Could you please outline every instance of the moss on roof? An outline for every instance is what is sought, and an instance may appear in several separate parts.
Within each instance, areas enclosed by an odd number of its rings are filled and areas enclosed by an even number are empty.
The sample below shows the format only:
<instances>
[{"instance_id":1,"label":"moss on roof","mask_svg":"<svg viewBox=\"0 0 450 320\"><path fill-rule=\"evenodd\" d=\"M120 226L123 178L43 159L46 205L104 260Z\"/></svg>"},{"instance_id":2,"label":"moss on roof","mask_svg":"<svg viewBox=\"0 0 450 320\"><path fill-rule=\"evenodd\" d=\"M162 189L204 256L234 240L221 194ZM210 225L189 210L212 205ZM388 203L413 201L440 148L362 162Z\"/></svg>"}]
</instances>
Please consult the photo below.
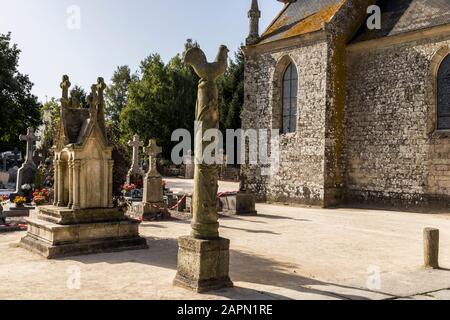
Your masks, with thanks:
<instances>
[{"instance_id":1,"label":"moss on roof","mask_svg":"<svg viewBox=\"0 0 450 320\"><path fill-rule=\"evenodd\" d=\"M266 43L274 41L293 37L321 30L324 28L325 24L329 22L346 1L347 0L297 0L299 1L287 5L275 20L262 35L259 43Z\"/></svg>"}]
</instances>

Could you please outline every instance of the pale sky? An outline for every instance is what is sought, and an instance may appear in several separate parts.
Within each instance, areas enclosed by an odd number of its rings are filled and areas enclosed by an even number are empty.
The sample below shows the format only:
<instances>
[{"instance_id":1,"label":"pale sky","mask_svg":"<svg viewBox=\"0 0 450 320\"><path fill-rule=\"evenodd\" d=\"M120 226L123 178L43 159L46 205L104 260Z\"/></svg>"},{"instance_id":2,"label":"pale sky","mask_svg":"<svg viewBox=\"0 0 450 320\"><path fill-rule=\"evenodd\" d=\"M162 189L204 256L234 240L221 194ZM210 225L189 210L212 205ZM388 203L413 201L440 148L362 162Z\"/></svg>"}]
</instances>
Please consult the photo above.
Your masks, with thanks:
<instances>
[{"instance_id":1,"label":"pale sky","mask_svg":"<svg viewBox=\"0 0 450 320\"><path fill-rule=\"evenodd\" d=\"M0 33L12 32L12 42L17 43L22 52L20 59L20 71L29 75L34 85L33 92L44 102L51 97L60 97L59 83L63 74L68 74L73 85L78 83L88 91L90 84L95 83L98 76L103 76L108 82L117 65L129 65L133 71L137 70L140 62L151 53L160 53L165 62L182 50L185 39L191 38L199 42L210 60L214 58L220 44L226 44L233 53L245 39L248 33L248 20L247 15L251 0L63 0L0 0ZM262 13L261 26L262 32L282 8L283 4L275 0L259 0ZM73 29L77 22L76 16L66 12L74 5L80 9L80 29Z\"/></svg>"}]
</instances>

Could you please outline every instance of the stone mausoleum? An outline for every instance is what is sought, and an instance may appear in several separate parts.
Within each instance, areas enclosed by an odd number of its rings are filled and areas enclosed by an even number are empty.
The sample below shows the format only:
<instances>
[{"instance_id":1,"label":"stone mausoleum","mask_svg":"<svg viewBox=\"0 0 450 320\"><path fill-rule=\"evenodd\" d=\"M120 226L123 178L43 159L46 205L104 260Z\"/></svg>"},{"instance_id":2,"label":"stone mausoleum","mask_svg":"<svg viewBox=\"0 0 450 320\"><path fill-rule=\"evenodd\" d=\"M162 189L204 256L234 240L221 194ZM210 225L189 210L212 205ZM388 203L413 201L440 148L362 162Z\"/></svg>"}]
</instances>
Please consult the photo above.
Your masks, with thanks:
<instances>
[{"instance_id":1,"label":"stone mausoleum","mask_svg":"<svg viewBox=\"0 0 450 320\"><path fill-rule=\"evenodd\" d=\"M407 208L450 207L450 0L444 0L283 0L284 8L263 33L258 33L260 13L257 0L253 0L250 12L250 33L244 50L246 57L245 104L242 116L243 128L281 130L280 170L273 176L261 176L261 168L257 165L246 165L244 169L248 188L260 196L261 201L277 201L316 205L327 207L343 204L363 204ZM381 29L374 28L377 10L375 4L381 11Z\"/></svg>"},{"instance_id":2,"label":"stone mausoleum","mask_svg":"<svg viewBox=\"0 0 450 320\"><path fill-rule=\"evenodd\" d=\"M64 76L61 85L62 93L60 131L54 147L55 154L54 163L55 170L54 205L39 207L36 215L28 219L28 233L21 241L22 246L49 259L76 255L147 248L146 240L140 237L138 231L139 221L128 218L122 210L114 207L112 195L113 170L112 147L108 141L105 126L104 109L105 105L104 92L106 87L103 78L99 78L97 84L92 85L90 94L88 98L88 108L84 108L75 97L69 97L70 82L68 76Z\"/></svg>"}]
</instances>

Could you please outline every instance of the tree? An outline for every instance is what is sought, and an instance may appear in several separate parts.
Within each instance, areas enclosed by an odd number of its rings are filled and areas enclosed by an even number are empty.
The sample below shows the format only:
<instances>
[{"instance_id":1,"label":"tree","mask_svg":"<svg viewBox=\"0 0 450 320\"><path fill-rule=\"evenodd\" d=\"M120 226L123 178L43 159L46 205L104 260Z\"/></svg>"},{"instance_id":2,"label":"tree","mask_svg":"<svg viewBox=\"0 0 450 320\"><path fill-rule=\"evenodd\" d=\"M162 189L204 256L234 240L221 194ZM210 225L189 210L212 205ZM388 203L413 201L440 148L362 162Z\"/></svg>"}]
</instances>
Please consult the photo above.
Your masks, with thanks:
<instances>
[{"instance_id":1,"label":"tree","mask_svg":"<svg viewBox=\"0 0 450 320\"><path fill-rule=\"evenodd\" d=\"M118 66L111 79L111 83L105 91L105 95L107 104L105 112L107 119L111 121L116 124L118 124L120 119L120 114L123 109L127 105L128 99L128 87L132 80L131 72L129 66Z\"/></svg>"},{"instance_id":2,"label":"tree","mask_svg":"<svg viewBox=\"0 0 450 320\"><path fill-rule=\"evenodd\" d=\"M20 144L23 151L26 144L19 142L19 135L26 133L28 127L32 127L36 128L40 123L40 105L36 96L31 93L33 85L28 76L23 74L18 71L18 66L20 51L16 44L11 44L11 34L0 34L0 115L0 151L12 150Z\"/></svg>"},{"instance_id":3,"label":"tree","mask_svg":"<svg viewBox=\"0 0 450 320\"><path fill-rule=\"evenodd\" d=\"M235 130L241 128L241 114L243 106L244 96L244 71L245 59L242 52L238 51L235 55L235 59L230 61L229 67L223 77L218 80L219 94L220 126L220 127L225 137L226 129L233 129ZM234 145L235 151L235 156L234 163L237 163L237 144ZM227 150L227 143L225 139L224 144L224 150Z\"/></svg>"},{"instance_id":4,"label":"tree","mask_svg":"<svg viewBox=\"0 0 450 320\"><path fill-rule=\"evenodd\" d=\"M70 92L71 99L72 98L74 98L80 105L83 108L87 106L87 94L85 90L80 86L76 84Z\"/></svg>"},{"instance_id":5,"label":"tree","mask_svg":"<svg viewBox=\"0 0 450 320\"><path fill-rule=\"evenodd\" d=\"M54 145L59 131L60 119L60 107L58 101L54 98L43 105L41 109L41 113L44 125L44 130L43 134L41 138L41 152L45 158L50 156L51 149Z\"/></svg>"},{"instance_id":6,"label":"tree","mask_svg":"<svg viewBox=\"0 0 450 320\"><path fill-rule=\"evenodd\" d=\"M171 141L172 133L178 129L186 129L191 132L191 138L193 136L198 83L199 79L192 67L183 62L184 53L190 48L199 47L197 42L188 39L184 47L184 52L175 56L166 65L158 54L152 54L142 61L138 75L128 84L128 100L126 105L120 113L120 140L123 145L136 134L146 141L152 138L157 139L158 144L162 146L165 159L170 159L171 150L178 143ZM224 76L218 80L220 97L219 102L221 117L220 126L222 130L229 129L237 129L241 127L240 117L243 103L244 91L244 55L240 52L236 54L235 60L230 60L230 65Z\"/></svg>"},{"instance_id":7,"label":"tree","mask_svg":"<svg viewBox=\"0 0 450 320\"><path fill-rule=\"evenodd\" d=\"M111 141L118 142L120 137L120 115L122 111L128 103L128 89L131 82L137 79L136 75L132 76L129 66L118 66L112 77L111 83L105 91L106 105L105 113L106 117L106 123Z\"/></svg>"},{"instance_id":8,"label":"tree","mask_svg":"<svg viewBox=\"0 0 450 320\"><path fill-rule=\"evenodd\" d=\"M170 158L172 147L177 143L171 142L171 134L177 129L188 129L191 133L193 130L198 78L190 67L184 64L181 53L176 56L166 65L158 54L152 54L141 63L139 76L136 80L131 82L129 86L128 104L122 111L120 117L121 139L123 144L137 133L145 140L153 138L163 147L164 157ZM185 45L185 50L199 45L189 39Z\"/></svg>"},{"instance_id":9,"label":"tree","mask_svg":"<svg viewBox=\"0 0 450 320\"><path fill-rule=\"evenodd\" d=\"M240 118L243 106L244 94L244 69L245 59L242 52L238 51L235 55L235 60L230 60L229 66L224 76L220 78L218 82L219 92L220 125L222 130L229 129L236 129L241 128L241 118Z\"/></svg>"}]
</instances>

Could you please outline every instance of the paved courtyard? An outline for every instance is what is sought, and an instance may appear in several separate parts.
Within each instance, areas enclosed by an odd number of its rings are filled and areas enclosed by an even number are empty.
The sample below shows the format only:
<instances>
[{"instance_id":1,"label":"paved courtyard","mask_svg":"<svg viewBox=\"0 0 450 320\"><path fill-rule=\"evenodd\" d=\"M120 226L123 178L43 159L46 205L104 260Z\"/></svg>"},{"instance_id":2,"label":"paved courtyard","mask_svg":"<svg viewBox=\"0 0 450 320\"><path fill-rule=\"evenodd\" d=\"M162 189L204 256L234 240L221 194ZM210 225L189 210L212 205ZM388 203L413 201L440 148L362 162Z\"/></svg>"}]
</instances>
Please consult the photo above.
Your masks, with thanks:
<instances>
[{"instance_id":1,"label":"paved courtyard","mask_svg":"<svg viewBox=\"0 0 450 320\"><path fill-rule=\"evenodd\" d=\"M25 232L18 232L0 235L0 299L384 299L405 298L428 299L450 299L450 271L444 268L450 268L450 215L441 214L435 215L382 211L347 209L326 210L261 204L257 206L260 214L256 217L222 217L221 222L221 235L231 240L231 276L236 288L199 295L171 286L176 273L177 257L177 237L190 233L190 226L188 221L146 222L141 225L141 234L147 238L150 249L146 250L95 255L47 261L18 247L17 243ZM424 227L438 227L441 231L441 260L442 270L432 271L422 269L422 231ZM79 270L81 275L81 289L70 289L67 285L75 271ZM170 182L174 188L177 181Z\"/></svg>"}]
</instances>

